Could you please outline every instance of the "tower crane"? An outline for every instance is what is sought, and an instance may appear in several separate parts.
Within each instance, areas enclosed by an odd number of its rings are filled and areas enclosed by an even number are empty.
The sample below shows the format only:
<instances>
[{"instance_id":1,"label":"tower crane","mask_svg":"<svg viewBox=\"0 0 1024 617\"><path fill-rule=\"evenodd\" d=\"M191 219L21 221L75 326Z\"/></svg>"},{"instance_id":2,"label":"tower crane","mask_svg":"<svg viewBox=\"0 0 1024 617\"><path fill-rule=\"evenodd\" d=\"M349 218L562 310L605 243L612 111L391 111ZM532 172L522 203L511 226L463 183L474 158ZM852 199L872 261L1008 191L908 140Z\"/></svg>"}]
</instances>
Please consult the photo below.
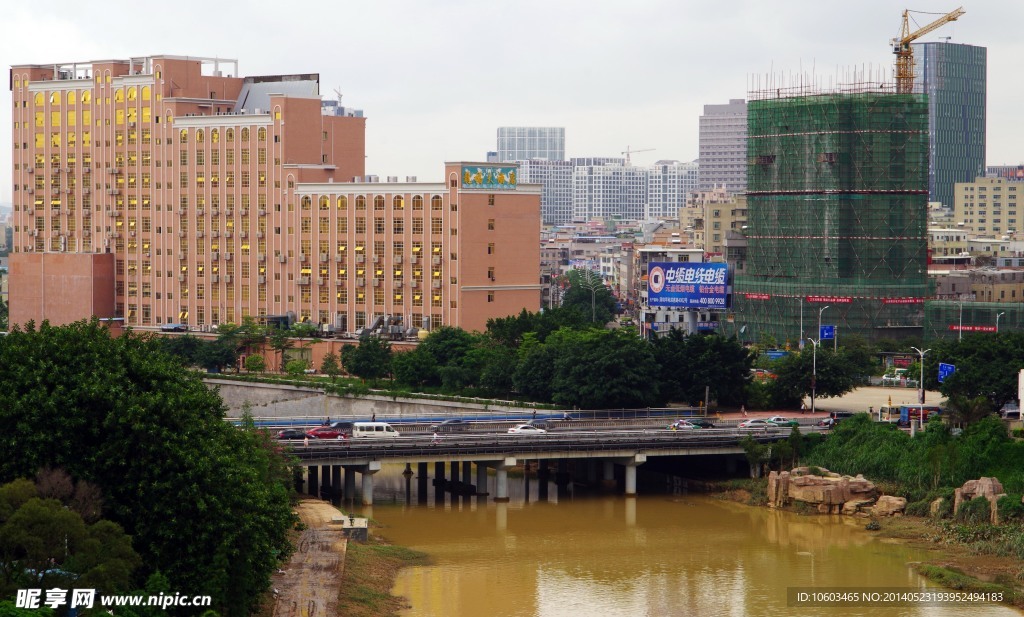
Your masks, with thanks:
<instances>
[{"instance_id":1,"label":"tower crane","mask_svg":"<svg viewBox=\"0 0 1024 617\"><path fill-rule=\"evenodd\" d=\"M904 10L900 34L891 40L893 52L896 56L895 71L897 93L905 94L913 92L914 76L914 59L911 43L921 37L948 23L956 20L967 12L961 7L942 16L930 23L912 32L910 30L910 10Z\"/></svg>"},{"instance_id":2,"label":"tower crane","mask_svg":"<svg viewBox=\"0 0 1024 617\"><path fill-rule=\"evenodd\" d=\"M654 148L640 149L635 150L628 146L627 145L627 150L620 153L626 156L626 162L627 166L631 165L631 161L630 157L631 153L635 153L652 151L656 150Z\"/></svg>"}]
</instances>

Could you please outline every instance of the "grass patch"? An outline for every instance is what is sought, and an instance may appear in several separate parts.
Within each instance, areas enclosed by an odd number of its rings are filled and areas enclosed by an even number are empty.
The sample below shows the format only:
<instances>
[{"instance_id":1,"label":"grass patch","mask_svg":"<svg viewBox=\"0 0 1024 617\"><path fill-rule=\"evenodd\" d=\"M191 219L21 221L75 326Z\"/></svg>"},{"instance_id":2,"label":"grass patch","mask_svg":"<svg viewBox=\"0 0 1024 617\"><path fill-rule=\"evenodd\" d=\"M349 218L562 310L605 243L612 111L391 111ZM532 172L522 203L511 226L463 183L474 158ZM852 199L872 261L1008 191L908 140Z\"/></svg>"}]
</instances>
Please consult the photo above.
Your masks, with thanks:
<instances>
[{"instance_id":1,"label":"grass patch","mask_svg":"<svg viewBox=\"0 0 1024 617\"><path fill-rule=\"evenodd\" d=\"M979 593L1003 593L1004 602L1019 606L1024 601L1024 597L1018 597L1015 593L1013 588L1002 584L984 582L966 574L956 568L921 564L916 569L921 575L942 586L951 589Z\"/></svg>"},{"instance_id":2,"label":"grass patch","mask_svg":"<svg viewBox=\"0 0 1024 617\"><path fill-rule=\"evenodd\" d=\"M408 606L403 598L392 596L390 592L399 570L406 566L428 563L426 554L403 547L388 544L382 540L371 538L370 542L363 544L350 542L346 551L345 566L337 613L349 617L378 617L382 615L397 615L400 610Z\"/></svg>"}]
</instances>

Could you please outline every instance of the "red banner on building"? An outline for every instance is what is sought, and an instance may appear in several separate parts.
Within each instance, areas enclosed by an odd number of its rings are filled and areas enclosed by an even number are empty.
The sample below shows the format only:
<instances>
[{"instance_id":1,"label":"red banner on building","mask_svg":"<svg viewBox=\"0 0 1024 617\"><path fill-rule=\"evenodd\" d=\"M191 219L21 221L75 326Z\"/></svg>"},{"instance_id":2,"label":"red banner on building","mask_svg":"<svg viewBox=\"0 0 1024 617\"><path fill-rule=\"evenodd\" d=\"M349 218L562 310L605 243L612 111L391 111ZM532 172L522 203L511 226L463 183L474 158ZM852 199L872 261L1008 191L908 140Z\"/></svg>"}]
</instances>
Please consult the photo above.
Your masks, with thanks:
<instances>
[{"instance_id":1,"label":"red banner on building","mask_svg":"<svg viewBox=\"0 0 1024 617\"><path fill-rule=\"evenodd\" d=\"M752 300L770 300L770 294L758 293L745 293L744 295L745 299Z\"/></svg>"},{"instance_id":2,"label":"red banner on building","mask_svg":"<svg viewBox=\"0 0 1024 617\"><path fill-rule=\"evenodd\" d=\"M996 326L980 325L967 325L961 326L957 324L950 324L948 327L950 331L975 332L997 332Z\"/></svg>"},{"instance_id":3,"label":"red banner on building","mask_svg":"<svg viewBox=\"0 0 1024 617\"><path fill-rule=\"evenodd\" d=\"M820 296L807 296L805 301L812 303L846 304L852 303L853 297Z\"/></svg>"},{"instance_id":4,"label":"red banner on building","mask_svg":"<svg viewBox=\"0 0 1024 617\"><path fill-rule=\"evenodd\" d=\"M921 297L902 297L898 298L882 298L882 304L922 304L925 302L925 298Z\"/></svg>"}]
</instances>

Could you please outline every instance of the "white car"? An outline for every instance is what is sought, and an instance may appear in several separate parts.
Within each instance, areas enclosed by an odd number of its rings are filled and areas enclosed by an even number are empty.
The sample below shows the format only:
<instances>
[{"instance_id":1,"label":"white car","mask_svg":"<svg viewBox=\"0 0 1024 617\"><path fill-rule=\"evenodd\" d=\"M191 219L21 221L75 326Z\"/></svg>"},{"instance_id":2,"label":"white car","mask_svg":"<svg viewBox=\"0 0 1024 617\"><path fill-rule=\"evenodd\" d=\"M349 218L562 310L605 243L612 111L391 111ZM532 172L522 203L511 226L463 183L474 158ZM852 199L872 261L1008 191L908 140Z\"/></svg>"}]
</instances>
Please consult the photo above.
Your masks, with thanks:
<instances>
[{"instance_id":1,"label":"white car","mask_svg":"<svg viewBox=\"0 0 1024 617\"><path fill-rule=\"evenodd\" d=\"M514 434L533 435L546 434L546 430L527 424L521 424L508 429L508 434Z\"/></svg>"}]
</instances>

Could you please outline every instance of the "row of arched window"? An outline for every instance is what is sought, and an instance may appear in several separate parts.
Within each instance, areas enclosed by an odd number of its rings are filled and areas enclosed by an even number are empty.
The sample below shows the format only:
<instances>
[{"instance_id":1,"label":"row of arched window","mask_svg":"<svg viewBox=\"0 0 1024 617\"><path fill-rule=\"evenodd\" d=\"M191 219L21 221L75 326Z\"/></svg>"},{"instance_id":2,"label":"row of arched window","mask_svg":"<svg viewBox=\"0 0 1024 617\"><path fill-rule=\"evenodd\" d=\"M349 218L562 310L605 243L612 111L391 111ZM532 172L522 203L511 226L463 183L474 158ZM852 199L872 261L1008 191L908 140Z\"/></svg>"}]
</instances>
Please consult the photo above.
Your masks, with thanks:
<instances>
[{"instance_id":1,"label":"row of arched window","mask_svg":"<svg viewBox=\"0 0 1024 617\"><path fill-rule=\"evenodd\" d=\"M405 210L405 197L400 195L392 196L392 205L394 210ZM430 198L431 210L441 210L443 203L442 196L435 195ZM367 199L364 195L355 196L355 210L365 210L367 206ZM424 205L423 196L416 195L412 196L412 210L422 210ZM375 210L384 210L386 202L384 196L376 195L373 200ZM348 209L348 196L338 196L335 202L338 210ZM319 210L329 210L331 202L330 198L326 196L321 196L318 201ZM312 198L307 195L301 198L300 205L303 210L311 210Z\"/></svg>"},{"instance_id":2,"label":"row of arched window","mask_svg":"<svg viewBox=\"0 0 1024 617\"><path fill-rule=\"evenodd\" d=\"M51 105L59 105L63 98L68 106L75 106L80 99L82 105L90 105L92 100L92 92L88 90L81 92L80 97L78 91L70 90L65 93L63 97L59 91L50 92L49 101ZM151 86L144 86L140 89L134 86L126 89L119 88L114 91L114 103L125 103L126 95L129 102L136 101L140 93L142 102L147 102L151 100ZM38 107L44 106L46 98L42 92L37 92L34 97L34 105Z\"/></svg>"},{"instance_id":3,"label":"row of arched window","mask_svg":"<svg viewBox=\"0 0 1024 617\"><path fill-rule=\"evenodd\" d=\"M219 143L221 135L220 129L210 129L210 139L211 143ZM235 129L229 128L224 130L225 142L232 143L235 139ZM195 139L197 143L204 143L206 138L206 134L203 128L195 130ZM267 142L267 129L261 126L257 131L257 138L259 142ZM184 144L189 142L189 129L183 128L179 134L179 142ZM240 140L245 142L250 140L250 129L246 127L240 128Z\"/></svg>"}]
</instances>

